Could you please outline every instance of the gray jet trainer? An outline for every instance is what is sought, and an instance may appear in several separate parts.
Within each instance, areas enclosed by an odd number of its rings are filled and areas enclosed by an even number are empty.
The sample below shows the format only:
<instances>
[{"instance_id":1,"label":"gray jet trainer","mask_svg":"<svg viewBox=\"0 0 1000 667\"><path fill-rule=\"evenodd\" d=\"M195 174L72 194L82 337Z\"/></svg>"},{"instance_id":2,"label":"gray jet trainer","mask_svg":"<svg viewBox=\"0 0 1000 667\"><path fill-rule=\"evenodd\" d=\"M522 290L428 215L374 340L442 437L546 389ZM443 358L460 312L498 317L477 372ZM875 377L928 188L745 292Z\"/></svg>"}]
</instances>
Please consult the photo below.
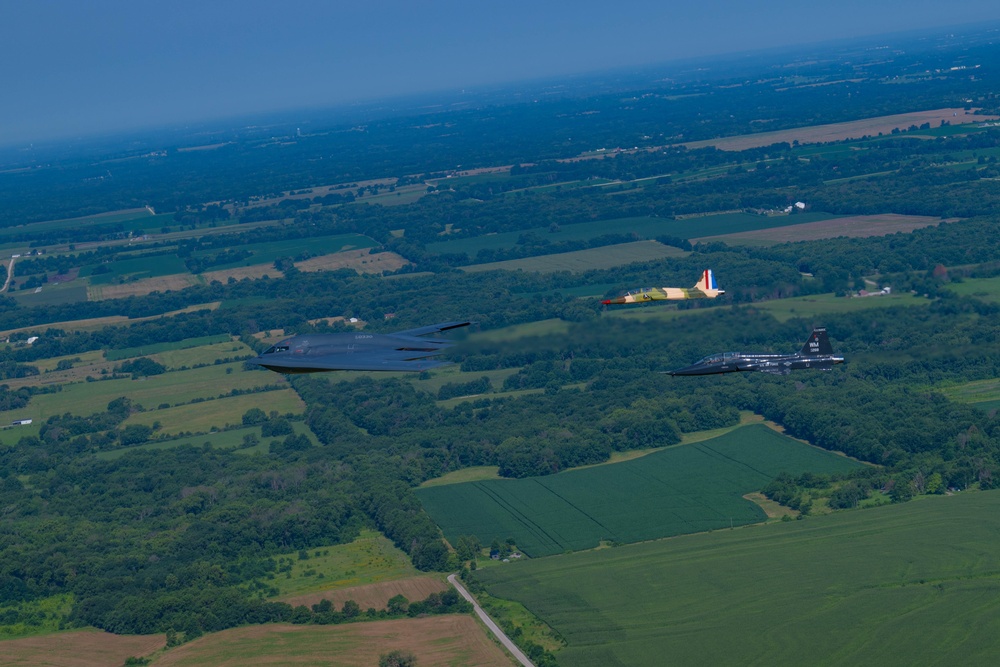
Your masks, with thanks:
<instances>
[{"instance_id":1,"label":"gray jet trainer","mask_svg":"<svg viewBox=\"0 0 1000 667\"><path fill-rule=\"evenodd\" d=\"M833 366L845 362L843 357L835 356L825 328L816 328L798 354L781 355L737 352L718 353L704 358L692 365L673 371L669 371L669 375L676 376L705 375L735 372L757 371L781 375L786 375L792 370L809 369L831 370Z\"/></svg>"}]
</instances>

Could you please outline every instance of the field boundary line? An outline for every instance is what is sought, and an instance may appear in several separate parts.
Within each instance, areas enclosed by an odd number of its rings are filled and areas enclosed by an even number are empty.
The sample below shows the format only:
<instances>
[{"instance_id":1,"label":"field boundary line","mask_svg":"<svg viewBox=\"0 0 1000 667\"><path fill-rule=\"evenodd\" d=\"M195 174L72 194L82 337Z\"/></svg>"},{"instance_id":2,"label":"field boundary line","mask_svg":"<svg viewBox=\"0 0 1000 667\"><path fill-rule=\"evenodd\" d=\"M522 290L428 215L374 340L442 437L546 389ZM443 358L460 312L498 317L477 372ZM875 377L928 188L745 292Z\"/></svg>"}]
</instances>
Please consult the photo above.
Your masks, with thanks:
<instances>
[{"instance_id":1,"label":"field boundary line","mask_svg":"<svg viewBox=\"0 0 1000 667\"><path fill-rule=\"evenodd\" d=\"M455 574L449 574L447 578L448 582L452 584L462 597L472 604L475 612L480 619L497 638L506 649L525 667L535 667L528 657L513 642L482 608L461 583L459 583Z\"/></svg>"}]
</instances>

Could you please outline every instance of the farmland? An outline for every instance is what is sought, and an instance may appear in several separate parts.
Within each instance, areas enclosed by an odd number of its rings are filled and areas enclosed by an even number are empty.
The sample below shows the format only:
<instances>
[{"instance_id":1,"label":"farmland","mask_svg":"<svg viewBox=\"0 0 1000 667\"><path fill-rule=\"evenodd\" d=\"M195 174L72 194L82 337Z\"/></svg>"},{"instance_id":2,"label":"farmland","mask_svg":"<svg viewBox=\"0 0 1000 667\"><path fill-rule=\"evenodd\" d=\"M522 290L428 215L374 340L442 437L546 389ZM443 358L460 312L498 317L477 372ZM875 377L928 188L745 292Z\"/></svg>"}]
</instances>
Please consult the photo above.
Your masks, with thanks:
<instances>
[{"instance_id":1,"label":"farmland","mask_svg":"<svg viewBox=\"0 0 1000 667\"><path fill-rule=\"evenodd\" d=\"M559 663L568 667L615 664L652 664L665 654L678 664L991 664L1000 620L1000 560L994 547L999 531L1000 492L974 493L764 525L517 563L476 573L492 594L520 601L564 636L569 646L558 654Z\"/></svg>"},{"instance_id":2,"label":"farmland","mask_svg":"<svg viewBox=\"0 0 1000 667\"><path fill-rule=\"evenodd\" d=\"M300 255L315 256L347 250L376 247L378 243L366 236L358 234L345 234L341 235L301 238L263 243L253 243L240 246L238 251L249 256L239 260L213 266L213 270L217 271L261 264L269 264L280 258L293 257ZM206 257L214 251L203 250L195 253L194 257Z\"/></svg>"},{"instance_id":3,"label":"farmland","mask_svg":"<svg viewBox=\"0 0 1000 667\"><path fill-rule=\"evenodd\" d=\"M517 546L533 557L596 547L601 541L632 542L759 522L767 518L758 507L741 496L759 489L780 472L845 472L859 465L849 459L799 443L760 425L751 425L705 442L668 448L638 460L519 480L490 480L417 489L419 499L453 544L461 535L477 535L483 543L514 536Z\"/></svg>"},{"instance_id":4,"label":"farmland","mask_svg":"<svg viewBox=\"0 0 1000 667\"><path fill-rule=\"evenodd\" d=\"M970 129L976 129L972 124L996 118L990 115L969 114L963 108L945 108L932 110L876 117L862 120L814 126L691 142L683 144L692 149L707 146L714 146L721 150L737 151L783 142L804 144L829 142L880 134L889 135L893 129L905 129L913 125L921 126L925 122L937 127L944 121L957 125L968 124Z\"/></svg>"},{"instance_id":5,"label":"farmland","mask_svg":"<svg viewBox=\"0 0 1000 667\"><path fill-rule=\"evenodd\" d=\"M507 667L512 663L471 616L445 615L413 619L391 620L334 626L301 626L277 624L239 628L210 635L171 650L152 663L153 667L236 667L247 664L262 665L287 665L325 667L331 664L331 656L336 656L336 665L346 667L369 667L377 662L378 656L396 650L405 650L414 654L420 667L445 667L455 665L477 665Z\"/></svg>"},{"instance_id":6,"label":"farmland","mask_svg":"<svg viewBox=\"0 0 1000 667\"><path fill-rule=\"evenodd\" d=\"M929 216L913 216L890 214L843 217L801 224L757 230L739 232L698 238L697 242L721 241L733 244L759 244L764 245L791 242L816 240L841 237L857 237L880 236L901 232L906 232L941 223L942 219Z\"/></svg>"},{"instance_id":7,"label":"farmland","mask_svg":"<svg viewBox=\"0 0 1000 667\"><path fill-rule=\"evenodd\" d=\"M652 241L638 241L629 243L564 253L466 266L461 269L467 272L475 272L501 270L536 272L556 272L560 271L581 272L594 269L611 268L635 262L641 262L687 255L684 251Z\"/></svg>"},{"instance_id":8,"label":"farmland","mask_svg":"<svg viewBox=\"0 0 1000 667\"><path fill-rule=\"evenodd\" d=\"M36 667L40 665L49 665L63 667L104 667L123 664L128 657L149 655L165 646L164 635L149 635L127 636L89 630L82 630L7 641L0 644L0 651L4 667Z\"/></svg>"}]
</instances>

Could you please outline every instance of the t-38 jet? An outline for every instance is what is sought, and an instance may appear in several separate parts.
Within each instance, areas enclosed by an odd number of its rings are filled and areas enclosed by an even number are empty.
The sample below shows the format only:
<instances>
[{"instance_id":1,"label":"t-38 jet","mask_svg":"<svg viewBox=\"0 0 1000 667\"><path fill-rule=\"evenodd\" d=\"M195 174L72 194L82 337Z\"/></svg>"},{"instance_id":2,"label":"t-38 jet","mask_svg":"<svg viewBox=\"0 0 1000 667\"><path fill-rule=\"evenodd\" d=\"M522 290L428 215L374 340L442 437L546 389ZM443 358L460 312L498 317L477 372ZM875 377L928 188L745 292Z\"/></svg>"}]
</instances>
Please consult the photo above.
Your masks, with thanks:
<instances>
[{"instance_id":1,"label":"t-38 jet","mask_svg":"<svg viewBox=\"0 0 1000 667\"><path fill-rule=\"evenodd\" d=\"M627 292L625 295L602 301L603 305L641 303L650 301L665 300L682 300L700 298L714 298L726 291L719 289L711 270L704 270L701 280L691 288L659 287L649 287Z\"/></svg>"},{"instance_id":2,"label":"t-38 jet","mask_svg":"<svg viewBox=\"0 0 1000 667\"><path fill-rule=\"evenodd\" d=\"M830 370L833 366L845 362L843 357L835 356L825 328L815 328L803 347L798 353L785 355L736 352L720 353L708 356L687 367L668 372L673 376L703 375L750 371L758 371L782 375L788 374L791 370L812 369Z\"/></svg>"},{"instance_id":3,"label":"t-38 jet","mask_svg":"<svg viewBox=\"0 0 1000 667\"><path fill-rule=\"evenodd\" d=\"M280 373L306 373L340 370L383 371L422 371L451 363L433 358L455 343L451 341L423 337L470 325L469 320L436 324L389 334L346 333L298 335L279 342L249 362Z\"/></svg>"}]
</instances>

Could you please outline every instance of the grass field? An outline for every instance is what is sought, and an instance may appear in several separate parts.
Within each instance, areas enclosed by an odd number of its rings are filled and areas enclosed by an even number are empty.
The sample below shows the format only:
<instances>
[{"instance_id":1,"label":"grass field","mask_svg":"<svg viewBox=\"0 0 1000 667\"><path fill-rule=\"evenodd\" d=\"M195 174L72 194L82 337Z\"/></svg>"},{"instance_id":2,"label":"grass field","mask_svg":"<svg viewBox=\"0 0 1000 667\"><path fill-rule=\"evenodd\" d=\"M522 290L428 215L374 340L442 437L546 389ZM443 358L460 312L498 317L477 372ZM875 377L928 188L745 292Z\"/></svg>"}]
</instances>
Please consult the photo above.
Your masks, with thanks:
<instances>
[{"instance_id":1,"label":"grass field","mask_svg":"<svg viewBox=\"0 0 1000 667\"><path fill-rule=\"evenodd\" d=\"M269 583L279 589L279 598L284 599L312 592L341 589L410 578L422 574L412 566L408 557L380 533L372 530L363 530L357 539L349 543L311 549L307 552L309 559L299 560L299 551L275 556L276 560L284 559L292 561L292 569Z\"/></svg>"},{"instance_id":2,"label":"grass field","mask_svg":"<svg viewBox=\"0 0 1000 667\"><path fill-rule=\"evenodd\" d=\"M419 488L415 493L452 543L461 535L477 535L484 544L513 536L519 548L534 557L596 547L602 541L633 542L765 521L766 515L742 495L758 490L782 470L793 473L846 471L860 465L850 459L805 445L761 425L752 425L704 442L668 448L637 460L570 471L546 477L476 482Z\"/></svg>"},{"instance_id":3,"label":"grass field","mask_svg":"<svg viewBox=\"0 0 1000 667\"><path fill-rule=\"evenodd\" d=\"M517 563L478 572L492 594L520 601L564 636L569 646L556 656L563 667L657 664L667 655L671 664L729 665L994 664L1000 628L1000 558L995 547L1000 534L1000 492L964 493L949 497L930 497L908 503L711 533Z\"/></svg>"},{"instance_id":4,"label":"grass field","mask_svg":"<svg viewBox=\"0 0 1000 667\"><path fill-rule=\"evenodd\" d=\"M151 426L156 422L160 422L161 430L157 432L166 435L175 435L185 432L208 432L213 426L220 429L230 425L240 425L243 413L252 408L259 408L267 412L274 410L282 414L301 414L306 407L294 389L284 389L217 399L160 409L150 409L144 412L133 414L123 423L123 427L133 424L143 424ZM271 381L279 379L272 377ZM277 439L284 440L283 436Z\"/></svg>"},{"instance_id":5,"label":"grass field","mask_svg":"<svg viewBox=\"0 0 1000 667\"><path fill-rule=\"evenodd\" d=\"M325 599L330 600L337 609L341 609L347 600L354 600L363 611L372 608L378 610L387 608L388 601L398 595L402 595L412 602L426 599L430 594L444 592L450 588L441 575L428 575L423 575L381 582L327 590L284 598L283 600L294 607L301 605L310 607Z\"/></svg>"},{"instance_id":6,"label":"grass field","mask_svg":"<svg viewBox=\"0 0 1000 667\"><path fill-rule=\"evenodd\" d=\"M357 623L333 626L302 626L275 624L237 628L206 636L168 651L152 663L152 667L242 667L246 665L265 666L328 667L371 667L378 664L379 656L398 649L414 653L418 667L509 666L513 664L470 615L444 615L420 618Z\"/></svg>"},{"instance_id":7,"label":"grass field","mask_svg":"<svg viewBox=\"0 0 1000 667\"><path fill-rule=\"evenodd\" d=\"M252 434L260 440L259 444L248 448L239 449L238 453L250 455L260 453L266 453L272 440L281 440L286 436L274 437L263 437L259 426L253 426L200 434L171 440L160 441L96 453L97 457L104 460L114 460L127 453L136 450L162 450L185 446L202 447L207 443L213 447L221 449L232 449L242 447L245 435ZM294 433L298 435L306 435L315 446L318 441L313 433L304 422L294 421L290 423ZM229 415L230 419L241 415ZM235 407L232 403L228 407Z\"/></svg>"},{"instance_id":8,"label":"grass field","mask_svg":"<svg viewBox=\"0 0 1000 667\"><path fill-rule=\"evenodd\" d=\"M253 350L241 342L232 340L228 335L220 336L217 343L206 343L192 347L184 347L148 354L151 358L170 369L176 369L182 366L190 367L200 364L210 364L219 359L239 357L254 354ZM215 339L214 335L205 339Z\"/></svg>"},{"instance_id":9,"label":"grass field","mask_svg":"<svg viewBox=\"0 0 1000 667\"><path fill-rule=\"evenodd\" d=\"M793 318L812 318L823 315L849 313L872 309L888 308L896 306L914 306L927 305L929 300L907 293L861 298L838 297L832 294L824 294L767 301L754 303L753 308L771 313L778 321L786 321Z\"/></svg>"},{"instance_id":10,"label":"grass field","mask_svg":"<svg viewBox=\"0 0 1000 667\"><path fill-rule=\"evenodd\" d=\"M31 307L46 305L60 305L68 303L74 303L88 300L88 290L84 281L77 280L71 282L44 285L41 289L36 288L11 292L7 294L17 300L22 306Z\"/></svg>"},{"instance_id":11,"label":"grass field","mask_svg":"<svg viewBox=\"0 0 1000 667\"><path fill-rule=\"evenodd\" d=\"M961 282L952 282L947 284L945 288L953 292L962 296L970 296L992 302L1000 302L1000 276L988 278L971 278L965 279Z\"/></svg>"},{"instance_id":12,"label":"grass field","mask_svg":"<svg viewBox=\"0 0 1000 667\"><path fill-rule=\"evenodd\" d=\"M542 273L563 271L580 272L596 269L612 268L636 262L643 262L683 256L689 254L677 248L646 240L578 251L460 267L465 272L475 272L497 270L519 270Z\"/></svg>"}]
</instances>

